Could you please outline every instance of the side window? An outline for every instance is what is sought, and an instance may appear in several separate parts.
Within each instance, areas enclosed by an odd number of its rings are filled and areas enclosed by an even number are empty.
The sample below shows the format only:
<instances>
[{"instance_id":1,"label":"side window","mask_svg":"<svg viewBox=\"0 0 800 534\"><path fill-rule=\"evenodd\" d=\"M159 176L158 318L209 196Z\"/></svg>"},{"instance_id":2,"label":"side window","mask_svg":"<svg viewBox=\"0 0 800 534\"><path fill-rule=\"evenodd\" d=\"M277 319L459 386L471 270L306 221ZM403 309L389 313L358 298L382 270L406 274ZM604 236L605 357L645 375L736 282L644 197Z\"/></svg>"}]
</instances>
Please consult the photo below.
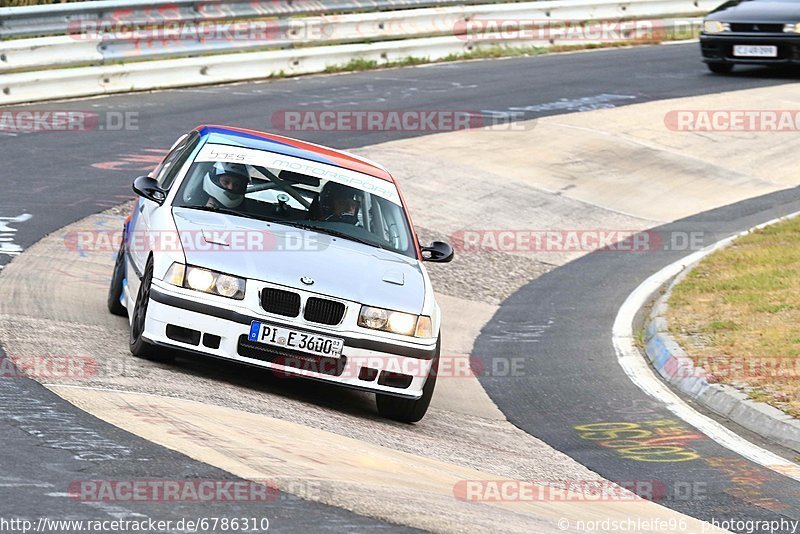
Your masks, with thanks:
<instances>
[{"instance_id":1,"label":"side window","mask_svg":"<svg viewBox=\"0 0 800 534\"><path fill-rule=\"evenodd\" d=\"M408 251L410 245L404 217L401 208L387 200L378 198L377 203L380 207L384 231L392 247L399 251Z\"/></svg>"},{"instance_id":2,"label":"side window","mask_svg":"<svg viewBox=\"0 0 800 534\"><path fill-rule=\"evenodd\" d=\"M159 187L166 190L170 188L179 170L184 164L199 140L200 134L194 131L177 140L171 151L165 158L156 170L154 176L158 183Z\"/></svg>"}]
</instances>

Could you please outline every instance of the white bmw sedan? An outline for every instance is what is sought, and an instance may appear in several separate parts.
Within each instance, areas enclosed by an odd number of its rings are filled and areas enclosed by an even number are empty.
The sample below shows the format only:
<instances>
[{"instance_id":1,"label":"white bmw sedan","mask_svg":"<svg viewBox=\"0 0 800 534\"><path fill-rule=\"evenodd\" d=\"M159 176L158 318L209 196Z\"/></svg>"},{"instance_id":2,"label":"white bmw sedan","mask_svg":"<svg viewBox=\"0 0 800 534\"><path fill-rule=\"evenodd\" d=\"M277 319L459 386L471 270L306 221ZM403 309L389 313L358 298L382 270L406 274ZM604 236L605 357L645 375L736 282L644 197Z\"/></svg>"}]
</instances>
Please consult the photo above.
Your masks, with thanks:
<instances>
[{"instance_id":1,"label":"white bmw sedan","mask_svg":"<svg viewBox=\"0 0 800 534\"><path fill-rule=\"evenodd\" d=\"M132 187L139 197L125 225L107 302L110 312L130 318L130 351L138 357L167 362L179 352L211 356L375 392L379 414L397 421L418 422L426 413L434 390L440 351L440 312L423 261L447 262L453 258L453 247L440 241L421 248L395 181L383 167L354 155L280 136L228 127L202 126L181 137L151 175L137 178Z\"/></svg>"}]
</instances>

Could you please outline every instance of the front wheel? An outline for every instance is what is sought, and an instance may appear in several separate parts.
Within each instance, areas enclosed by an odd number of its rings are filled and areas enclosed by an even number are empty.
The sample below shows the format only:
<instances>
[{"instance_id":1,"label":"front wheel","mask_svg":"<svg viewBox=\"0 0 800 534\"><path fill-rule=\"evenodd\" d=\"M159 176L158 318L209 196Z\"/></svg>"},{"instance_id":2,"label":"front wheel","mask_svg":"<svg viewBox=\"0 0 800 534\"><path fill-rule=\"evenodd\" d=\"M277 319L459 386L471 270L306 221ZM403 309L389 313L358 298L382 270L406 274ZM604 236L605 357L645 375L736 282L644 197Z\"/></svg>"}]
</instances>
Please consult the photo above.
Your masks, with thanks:
<instances>
[{"instance_id":1,"label":"front wheel","mask_svg":"<svg viewBox=\"0 0 800 534\"><path fill-rule=\"evenodd\" d=\"M729 63L707 63L707 67L712 73L719 74L728 74L732 72L734 65Z\"/></svg>"},{"instance_id":2,"label":"front wheel","mask_svg":"<svg viewBox=\"0 0 800 534\"><path fill-rule=\"evenodd\" d=\"M153 264L152 258L148 260L140 285L133 313L130 331L129 345L131 353L137 357L154 361L167 363L174 359L173 355L163 353L164 349L160 349L162 352L158 352L155 346L144 339L144 334L152 280L153 276Z\"/></svg>"},{"instance_id":3,"label":"front wheel","mask_svg":"<svg viewBox=\"0 0 800 534\"><path fill-rule=\"evenodd\" d=\"M121 300L123 292L123 283L125 276L125 239L124 235L115 262L107 297L107 306L110 313L114 315L123 316L127 317L127 309L122 305Z\"/></svg>"},{"instance_id":4,"label":"front wheel","mask_svg":"<svg viewBox=\"0 0 800 534\"><path fill-rule=\"evenodd\" d=\"M422 396L418 399L406 399L390 395L379 393L376 394L378 413L383 417L400 422L409 423L415 423L421 420L425 415L429 407L434 392L438 371L440 347L440 343L437 343L437 349L433 360L432 365L425 383Z\"/></svg>"}]
</instances>

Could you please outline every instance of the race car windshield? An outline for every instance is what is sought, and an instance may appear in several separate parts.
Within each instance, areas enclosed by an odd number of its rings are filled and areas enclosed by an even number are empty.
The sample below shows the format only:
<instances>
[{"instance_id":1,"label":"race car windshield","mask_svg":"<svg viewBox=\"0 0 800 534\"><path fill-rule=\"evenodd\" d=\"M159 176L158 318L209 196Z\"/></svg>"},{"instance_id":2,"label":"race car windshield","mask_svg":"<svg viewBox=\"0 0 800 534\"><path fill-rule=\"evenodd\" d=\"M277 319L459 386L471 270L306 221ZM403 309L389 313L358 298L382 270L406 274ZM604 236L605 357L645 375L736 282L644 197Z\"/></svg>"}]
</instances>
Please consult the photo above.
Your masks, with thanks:
<instances>
[{"instance_id":1,"label":"race car windshield","mask_svg":"<svg viewBox=\"0 0 800 534\"><path fill-rule=\"evenodd\" d=\"M209 145L201 151L182 182L173 205L177 207L193 208L270 221L308 229L385 249L411 257L416 257L408 221L403 210L396 187L390 182L361 174L319 166L304 161L250 149L235 149L266 156L244 158L231 163L231 154L222 151L232 148ZM214 159L221 154L224 159Z\"/></svg>"}]
</instances>

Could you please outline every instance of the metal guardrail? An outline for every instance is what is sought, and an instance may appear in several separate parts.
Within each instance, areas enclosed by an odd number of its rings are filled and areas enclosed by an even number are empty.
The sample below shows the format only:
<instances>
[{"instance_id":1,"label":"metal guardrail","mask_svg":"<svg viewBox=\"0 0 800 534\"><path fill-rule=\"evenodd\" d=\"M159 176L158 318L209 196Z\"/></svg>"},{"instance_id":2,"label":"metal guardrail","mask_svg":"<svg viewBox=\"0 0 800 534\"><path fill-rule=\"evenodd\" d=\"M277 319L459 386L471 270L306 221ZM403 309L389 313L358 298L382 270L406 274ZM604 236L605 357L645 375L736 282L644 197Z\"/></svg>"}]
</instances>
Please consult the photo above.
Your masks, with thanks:
<instances>
[{"instance_id":1,"label":"metal guardrail","mask_svg":"<svg viewBox=\"0 0 800 534\"><path fill-rule=\"evenodd\" d=\"M542 0L534 2L502 3L425 8L306 17L293 16L268 19L273 31L267 39L206 41L188 38L166 43L158 39L139 39L103 34L93 37L80 34L27 39L14 39L0 42L0 105L50 99L262 79L275 75L293 75L320 72L361 59L383 64L402 61L410 57L435 60L497 46L548 46L574 44L567 35L563 37L522 32L515 40L504 34L485 33L479 39L465 38L468 23L484 20L517 21L517 29L524 29L537 21L591 21L646 18L660 20L671 15L700 15L716 6L718 0ZM330 30L312 37L291 33L297 27L324 27ZM581 40L580 44L593 44L609 40L600 37ZM124 2L114 0L91 3L119 6ZM143 6L142 0L126 0L127 4ZM391 3L408 7L417 0ZM324 1L326 6L351 0ZM61 4L66 11L80 4ZM188 0L176 0L186 6L196 4ZM196 25L196 21L181 20L181 24ZM693 23L687 19L680 22L685 25ZM303 0L309 9L313 2Z\"/></svg>"},{"instance_id":2,"label":"metal guardrail","mask_svg":"<svg viewBox=\"0 0 800 534\"><path fill-rule=\"evenodd\" d=\"M545 17L538 3L521 3L498 6L499 10L494 10L493 6L466 6L414 9L387 12L286 18L268 20L246 21L238 30L231 30L224 22L212 22L207 25L193 21L181 22L180 31L168 36L160 27L143 28L135 33L124 28L114 33L81 34L0 42L0 72L47 67L114 63L114 62L273 49L282 49L315 45L326 45L428 36L455 35L468 19L476 17L533 18Z\"/></svg>"},{"instance_id":3,"label":"metal guardrail","mask_svg":"<svg viewBox=\"0 0 800 534\"><path fill-rule=\"evenodd\" d=\"M84 24L82 28L93 33L77 33L65 36L0 41L0 73L58 66L90 65L249 51L451 35L465 36L470 22L499 21L516 26L519 31L531 30L535 23L562 20L612 19L622 17L663 16L674 13L676 9L696 9L692 0L642 0L621 3L617 0L563 0L414 9L351 14L252 20L241 22L239 28L232 28L226 21L177 21L178 26L132 26L127 22L98 30L94 23ZM562 44L563 39L554 33L546 39L540 39L544 45Z\"/></svg>"},{"instance_id":4,"label":"metal guardrail","mask_svg":"<svg viewBox=\"0 0 800 534\"><path fill-rule=\"evenodd\" d=\"M102 26L123 22L132 24L163 23L176 21L187 22L234 20L273 17L306 16L341 13L356 13L430 7L498 3L504 0L284 0L101 0L95 1L7 8L0 8L0 39L42 36L64 35L77 28L83 23L90 23Z\"/></svg>"}]
</instances>

